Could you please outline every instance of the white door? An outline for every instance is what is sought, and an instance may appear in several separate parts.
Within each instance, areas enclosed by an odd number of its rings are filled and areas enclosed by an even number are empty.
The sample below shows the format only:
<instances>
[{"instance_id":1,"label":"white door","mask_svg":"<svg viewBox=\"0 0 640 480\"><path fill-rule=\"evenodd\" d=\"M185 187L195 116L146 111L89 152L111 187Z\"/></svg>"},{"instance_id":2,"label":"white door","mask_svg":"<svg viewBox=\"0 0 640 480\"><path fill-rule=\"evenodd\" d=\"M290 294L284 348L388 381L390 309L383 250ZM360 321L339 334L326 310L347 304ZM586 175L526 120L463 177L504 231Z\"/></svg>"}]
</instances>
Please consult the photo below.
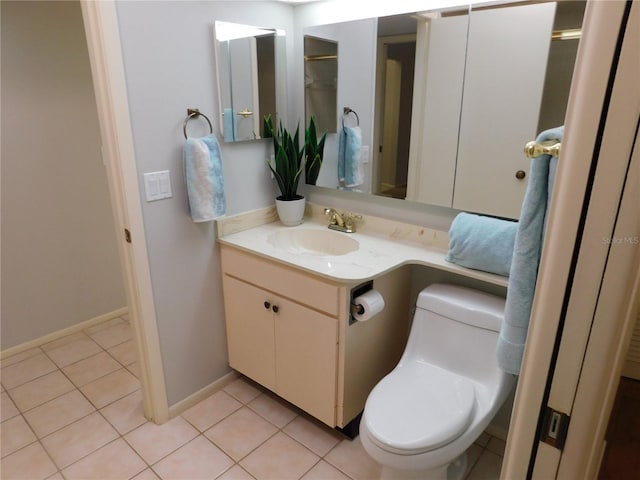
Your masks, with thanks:
<instances>
[{"instance_id":1,"label":"white door","mask_svg":"<svg viewBox=\"0 0 640 480\"><path fill-rule=\"evenodd\" d=\"M587 7L581 43L567 116L567 127L561 153L547 237L543 254L527 343L501 478L595 478L604 446L604 435L637 308L640 219L638 214L640 173L640 139L637 132L640 119L640 91L637 87L640 76L640 4L636 2L590 2Z\"/></svg>"},{"instance_id":2,"label":"white door","mask_svg":"<svg viewBox=\"0 0 640 480\"><path fill-rule=\"evenodd\" d=\"M103 153L116 225L128 241L119 243L131 323L134 327L136 344L139 357L145 416L160 425L169 419L169 413L153 297L138 183L138 178L134 160L135 156L125 82L125 75L118 31L116 7L113 2L98 2L82 1L81 4L95 91L103 145Z\"/></svg>"}]
</instances>

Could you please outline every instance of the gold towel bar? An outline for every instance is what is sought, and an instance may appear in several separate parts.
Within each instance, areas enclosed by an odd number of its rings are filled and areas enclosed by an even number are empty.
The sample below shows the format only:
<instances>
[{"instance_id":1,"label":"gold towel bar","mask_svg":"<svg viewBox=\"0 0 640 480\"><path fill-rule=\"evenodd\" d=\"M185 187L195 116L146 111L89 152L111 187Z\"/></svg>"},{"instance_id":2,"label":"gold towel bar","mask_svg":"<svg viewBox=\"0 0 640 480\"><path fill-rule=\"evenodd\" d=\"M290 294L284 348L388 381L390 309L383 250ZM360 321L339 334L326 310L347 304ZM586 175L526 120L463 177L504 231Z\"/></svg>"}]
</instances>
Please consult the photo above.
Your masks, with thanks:
<instances>
[{"instance_id":1,"label":"gold towel bar","mask_svg":"<svg viewBox=\"0 0 640 480\"><path fill-rule=\"evenodd\" d=\"M537 157L543 154L546 154L557 157L559 156L561 147L561 143L557 142L551 142L543 144L539 144L534 141L530 141L525 145L524 150L525 155L529 158Z\"/></svg>"}]
</instances>

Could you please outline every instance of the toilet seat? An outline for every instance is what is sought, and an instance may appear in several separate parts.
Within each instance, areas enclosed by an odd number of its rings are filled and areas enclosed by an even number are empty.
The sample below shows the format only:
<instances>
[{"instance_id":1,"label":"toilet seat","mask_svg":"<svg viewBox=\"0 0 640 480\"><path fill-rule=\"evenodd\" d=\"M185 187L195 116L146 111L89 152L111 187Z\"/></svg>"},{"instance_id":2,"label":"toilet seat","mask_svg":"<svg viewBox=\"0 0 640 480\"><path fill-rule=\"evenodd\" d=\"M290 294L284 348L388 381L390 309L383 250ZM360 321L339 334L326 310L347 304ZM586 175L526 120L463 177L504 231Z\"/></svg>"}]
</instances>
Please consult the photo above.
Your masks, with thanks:
<instances>
[{"instance_id":1,"label":"toilet seat","mask_svg":"<svg viewBox=\"0 0 640 480\"><path fill-rule=\"evenodd\" d=\"M414 455L438 448L452 441L463 433L469 425L473 416L475 403L475 388L470 380L434 365L417 361L400 366L380 381L370 394L366 403L364 420L370 435L370 440L384 450L401 455Z\"/></svg>"}]
</instances>

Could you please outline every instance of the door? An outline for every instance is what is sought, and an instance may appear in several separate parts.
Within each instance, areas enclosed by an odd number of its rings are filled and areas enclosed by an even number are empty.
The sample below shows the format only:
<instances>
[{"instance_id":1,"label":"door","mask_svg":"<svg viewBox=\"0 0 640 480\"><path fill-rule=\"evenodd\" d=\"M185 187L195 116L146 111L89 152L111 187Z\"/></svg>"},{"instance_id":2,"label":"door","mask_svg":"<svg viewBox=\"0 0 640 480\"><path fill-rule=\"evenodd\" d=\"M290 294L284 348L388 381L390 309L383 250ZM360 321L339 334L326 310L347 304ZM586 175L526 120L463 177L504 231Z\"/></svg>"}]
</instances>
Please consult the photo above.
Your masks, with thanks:
<instances>
[{"instance_id":1,"label":"door","mask_svg":"<svg viewBox=\"0 0 640 480\"><path fill-rule=\"evenodd\" d=\"M275 316L276 366L276 392L284 398L290 401L330 426L335 426L336 401L337 356L338 323L336 319L284 299L276 301L279 308Z\"/></svg>"},{"instance_id":2,"label":"door","mask_svg":"<svg viewBox=\"0 0 640 480\"><path fill-rule=\"evenodd\" d=\"M124 236L126 231L128 240L119 244L131 323L134 327L136 344L139 357L145 417L161 425L169 419L169 412L152 289L151 278L140 199L138 174L134 160L135 156L126 89L124 68L120 43L116 7L113 2L99 2L81 1L81 5L100 125L104 159L116 226Z\"/></svg>"},{"instance_id":3,"label":"door","mask_svg":"<svg viewBox=\"0 0 640 480\"><path fill-rule=\"evenodd\" d=\"M640 92L637 87L640 70L640 5L636 2L590 2L587 7L582 39L567 116L567 127L561 153L556 184L527 342L501 478L592 478L596 476L604 444L604 435L637 308L640 223L636 209L640 202L638 186L640 172L638 127L640 120Z\"/></svg>"},{"instance_id":4,"label":"door","mask_svg":"<svg viewBox=\"0 0 640 480\"><path fill-rule=\"evenodd\" d=\"M384 98L383 134L381 172L382 170L379 193L383 194L397 186L396 179L396 165L398 145L398 136L400 117L400 102L402 67L401 63L397 60L393 59L386 59Z\"/></svg>"},{"instance_id":5,"label":"door","mask_svg":"<svg viewBox=\"0 0 640 480\"><path fill-rule=\"evenodd\" d=\"M223 281L229 359L230 366L246 375L269 389L276 391L274 321L272 309L276 303L272 295L261 289L229 276L225 275Z\"/></svg>"},{"instance_id":6,"label":"door","mask_svg":"<svg viewBox=\"0 0 640 480\"><path fill-rule=\"evenodd\" d=\"M408 159L398 155L398 152L408 152L412 115L413 90L416 41L416 36L413 32L405 34L378 37L377 44L375 93L377 106L374 119L374 136L373 143L375 147L371 172L371 191L376 194L398 198L405 198L406 175Z\"/></svg>"}]
</instances>

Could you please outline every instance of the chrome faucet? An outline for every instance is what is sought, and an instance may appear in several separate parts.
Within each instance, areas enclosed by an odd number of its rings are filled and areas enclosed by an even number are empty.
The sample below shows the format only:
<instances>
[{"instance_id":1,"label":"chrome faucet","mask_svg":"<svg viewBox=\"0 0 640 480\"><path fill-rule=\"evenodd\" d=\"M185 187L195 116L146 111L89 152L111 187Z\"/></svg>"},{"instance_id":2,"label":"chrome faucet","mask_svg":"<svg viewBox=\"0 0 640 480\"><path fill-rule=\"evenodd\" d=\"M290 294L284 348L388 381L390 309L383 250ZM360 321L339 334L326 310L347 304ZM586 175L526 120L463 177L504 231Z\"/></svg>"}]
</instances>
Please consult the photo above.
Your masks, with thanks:
<instances>
[{"instance_id":1,"label":"chrome faucet","mask_svg":"<svg viewBox=\"0 0 640 480\"><path fill-rule=\"evenodd\" d=\"M350 212L340 213L332 208L325 208L324 214L329 216L329 223L328 228L331 229L347 233L355 233L355 221L363 219L361 215L356 215Z\"/></svg>"}]
</instances>

